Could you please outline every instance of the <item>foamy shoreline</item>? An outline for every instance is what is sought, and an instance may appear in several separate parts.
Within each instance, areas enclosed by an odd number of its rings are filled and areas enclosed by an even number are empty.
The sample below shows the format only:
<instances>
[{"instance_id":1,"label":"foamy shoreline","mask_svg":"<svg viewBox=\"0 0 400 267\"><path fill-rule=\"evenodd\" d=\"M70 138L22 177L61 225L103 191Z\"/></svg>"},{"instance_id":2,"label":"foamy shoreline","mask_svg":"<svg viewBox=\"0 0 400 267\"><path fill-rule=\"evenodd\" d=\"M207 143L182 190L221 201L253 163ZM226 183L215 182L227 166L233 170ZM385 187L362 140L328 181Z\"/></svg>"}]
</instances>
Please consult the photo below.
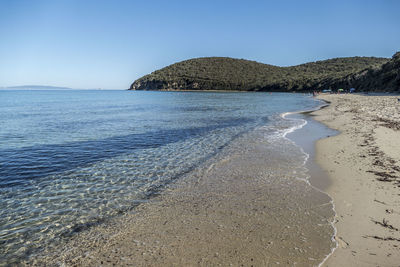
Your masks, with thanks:
<instances>
[{"instance_id":1,"label":"foamy shoreline","mask_svg":"<svg viewBox=\"0 0 400 267\"><path fill-rule=\"evenodd\" d=\"M194 265L206 266L221 264L265 266L278 265L317 266L336 245L330 238L333 233L332 220L333 214L331 197L311 186L308 180L308 173L304 164L309 156L285 136L290 129L278 130L279 143L264 137L265 132L262 128L252 133L251 138L245 138L232 148L228 148L219 159L193 173L149 203L138 207L135 213L118 220L112 227L102 226L96 227L73 238L60 254L48 255L48 259L40 259L35 265L61 263L68 265L121 265L133 263L139 266L148 266L177 265L181 266ZM307 123L303 122L297 128Z\"/></svg>"},{"instance_id":2,"label":"foamy shoreline","mask_svg":"<svg viewBox=\"0 0 400 267\"><path fill-rule=\"evenodd\" d=\"M397 266L400 261L400 194L399 181L400 171L399 167L400 161L400 104L395 96L330 95L323 95L318 98L331 102L328 107L313 112L315 119L341 132L339 135L320 140L316 144L317 161L329 174L333 184L326 190L333 198L337 215L335 225L337 229L336 239L339 245L333 254L326 261L322 266Z\"/></svg>"},{"instance_id":3,"label":"foamy shoreline","mask_svg":"<svg viewBox=\"0 0 400 267\"><path fill-rule=\"evenodd\" d=\"M303 119L304 123L297 127L293 129L293 128L289 129L284 135L284 137L291 141L300 147L304 154L308 155L307 156L304 162L305 166L308 162L308 168L311 166L316 167L315 154L313 158L310 158L311 155L305 151L304 144L297 143L296 140L298 138L288 138L287 134L293 133L297 130L300 130L308 124L312 118L308 117L309 118ZM325 172L319 173L314 177L309 168L308 170L309 176L307 180L303 181L316 190L323 193L327 194L331 199L331 203L333 212L334 212L336 218L336 214L335 205L332 196L325 190L324 190L313 183L316 180L322 181L327 176ZM337 234L337 229L335 226L335 222L334 218L329 222L334 230L331 240L335 242L335 246L331 248L330 253L326 254L325 258L317 265L322 267L328 259L335 251L338 247L338 243L335 238ZM296 120L299 118L288 118L288 116L293 115L308 114L320 110L325 107L329 106L329 102L325 101L324 100L325 104L321 105L315 109L311 110L302 111L294 112L288 112L281 114L282 118ZM316 141L321 138L312 139L314 148ZM302 135L301 131L294 134L296 135ZM320 134L322 135L322 131Z\"/></svg>"}]
</instances>

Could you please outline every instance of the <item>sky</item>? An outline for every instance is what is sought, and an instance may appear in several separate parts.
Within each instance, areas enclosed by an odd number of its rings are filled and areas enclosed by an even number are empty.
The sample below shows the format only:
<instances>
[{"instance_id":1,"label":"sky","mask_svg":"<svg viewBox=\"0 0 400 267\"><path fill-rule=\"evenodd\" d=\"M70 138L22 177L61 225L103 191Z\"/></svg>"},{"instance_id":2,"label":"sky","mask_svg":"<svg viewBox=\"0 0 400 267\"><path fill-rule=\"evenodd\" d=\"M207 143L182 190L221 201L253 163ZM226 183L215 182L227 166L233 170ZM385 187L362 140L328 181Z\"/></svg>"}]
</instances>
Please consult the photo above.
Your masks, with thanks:
<instances>
[{"instance_id":1,"label":"sky","mask_svg":"<svg viewBox=\"0 0 400 267\"><path fill-rule=\"evenodd\" d=\"M400 0L365 0L267 1L227 1L211 0L183 1L167 0L163 1L85 0L0 0L0 86L32 85L36 84L80 88L126 89L136 79L155 70L182 60L199 57L218 56L249 59L268 64L286 66L337 57L362 56L391 57L396 51L400 51Z\"/></svg>"}]
</instances>

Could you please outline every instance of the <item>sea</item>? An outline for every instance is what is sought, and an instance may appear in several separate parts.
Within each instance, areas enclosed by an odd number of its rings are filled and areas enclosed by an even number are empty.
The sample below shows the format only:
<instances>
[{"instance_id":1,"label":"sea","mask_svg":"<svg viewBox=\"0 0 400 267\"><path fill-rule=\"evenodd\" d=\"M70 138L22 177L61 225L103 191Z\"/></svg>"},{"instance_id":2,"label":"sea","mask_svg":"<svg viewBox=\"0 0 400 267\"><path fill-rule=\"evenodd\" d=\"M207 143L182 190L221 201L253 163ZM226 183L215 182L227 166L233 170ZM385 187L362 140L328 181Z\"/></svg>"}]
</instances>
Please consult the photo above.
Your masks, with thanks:
<instances>
[{"instance_id":1,"label":"sea","mask_svg":"<svg viewBox=\"0 0 400 267\"><path fill-rule=\"evenodd\" d=\"M263 162L272 172L279 182L280 174L283 181L290 179L303 181L306 187L311 188L307 171L291 171L303 168L309 156L302 148L287 138L287 134L307 125L307 119L300 117L289 117L289 113L318 109L323 103L306 94L253 92L176 92L109 90L0 90L0 265L18 264L38 255L50 247L62 244L72 237L109 220L133 211L140 205L144 205L172 185L188 177L207 163L219 160L226 154L227 149L242 149L248 143L254 145L255 136L277 153L269 153ZM326 251L332 251L333 227L327 227L322 234L327 241ZM290 164L278 165L281 158L290 158ZM282 188L287 188L288 183L282 181ZM286 169L284 178L282 168Z\"/></svg>"}]
</instances>

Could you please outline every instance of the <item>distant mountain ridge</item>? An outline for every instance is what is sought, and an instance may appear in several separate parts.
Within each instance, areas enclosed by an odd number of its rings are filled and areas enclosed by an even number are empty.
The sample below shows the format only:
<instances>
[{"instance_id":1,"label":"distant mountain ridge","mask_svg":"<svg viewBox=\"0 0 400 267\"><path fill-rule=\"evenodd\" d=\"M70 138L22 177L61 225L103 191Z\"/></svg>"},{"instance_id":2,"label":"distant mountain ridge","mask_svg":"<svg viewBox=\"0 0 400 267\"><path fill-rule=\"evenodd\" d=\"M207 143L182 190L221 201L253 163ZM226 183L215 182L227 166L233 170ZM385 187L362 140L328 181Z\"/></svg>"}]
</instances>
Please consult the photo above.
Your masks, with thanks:
<instances>
[{"instance_id":1,"label":"distant mountain ridge","mask_svg":"<svg viewBox=\"0 0 400 267\"><path fill-rule=\"evenodd\" d=\"M238 59L222 57L211 57L191 59L179 62L153 72L138 79L132 83L129 90L228 90L251 91L299 91L320 90L329 88L334 89L338 87L355 87L364 90L369 90L365 82L371 80L373 75L378 76L385 72L386 78L382 78L382 82L387 82L387 75L398 75L398 66L393 61L397 60L398 52L392 59L372 57L359 57L337 58L307 63L295 66L285 67L275 66L242 59ZM392 82L388 90L400 90L396 82ZM376 85L373 90L386 90L383 86Z\"/></svg>"}]
</instances>

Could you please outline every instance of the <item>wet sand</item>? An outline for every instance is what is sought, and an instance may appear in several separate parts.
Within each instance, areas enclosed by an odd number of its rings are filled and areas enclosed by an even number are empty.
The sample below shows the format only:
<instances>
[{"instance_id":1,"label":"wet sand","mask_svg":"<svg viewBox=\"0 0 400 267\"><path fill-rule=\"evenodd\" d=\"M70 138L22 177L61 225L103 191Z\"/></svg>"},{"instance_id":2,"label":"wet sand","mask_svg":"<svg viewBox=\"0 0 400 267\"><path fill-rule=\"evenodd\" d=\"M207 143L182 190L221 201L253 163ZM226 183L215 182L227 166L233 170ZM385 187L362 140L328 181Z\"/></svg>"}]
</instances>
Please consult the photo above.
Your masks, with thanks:
<instances>
[{"instance_id":1,"label":"wet sand","mask_svg":"<svg viewBox=\"0 0 400 267\"><path fill-rule=\"evenodd\" d=\"M299 118L307 120L307 124L303 127L287 135L288 138L293 141L303 149L305 153L309 154L309 158L306 163L306 167L308 170L309 176L309 181L311 185L324 192L331 186L332 182L327 172L318 164L316 164L316 142L321 139L337 135L339 132L330 128L319 122L313 119L314 116L310 115L311 112L304 112L306 113L293 114L292 117Z\"/></svg>"},{"instance_id":2,"label":"wet sand","mask_svg":"<svg viewBox=\"0 0 400 267\"><path fill-rule=\"evenodd\" d=\"M397 96L328 95L323 95L319 98L332 102L329 107L313 112L315 119L341 132L339 135L320 140L316 145L316 160L328 173L333 183L325 189L333 198L337 214L335 225L338 231L336 236L339 246L323 266L399 266L400 262L400 118L400 103Z\"/></svg>"},{"instance_id":3,"label":"wet sand","mask_svg":"<svg viewBox=\"0 0 400 267\"><path fill-rule=\"evenodd\" d=\"M228 146L217 158L205 163L202 167L182 179L149 202L139 206L133 212L104 225L100 225L73 237L59 250L45 252L45 257L39 258L30 263L34 265L100 266L237 266L318 266L337 244L331 239L334 233L332 223L334 216L331 199L328 195L313 187L306 180L309 174L303 163L307 156L293 142L287 139L268 140L260 128L249 136L237 139L233 146Z\"/></svg>"}]
</instances>

